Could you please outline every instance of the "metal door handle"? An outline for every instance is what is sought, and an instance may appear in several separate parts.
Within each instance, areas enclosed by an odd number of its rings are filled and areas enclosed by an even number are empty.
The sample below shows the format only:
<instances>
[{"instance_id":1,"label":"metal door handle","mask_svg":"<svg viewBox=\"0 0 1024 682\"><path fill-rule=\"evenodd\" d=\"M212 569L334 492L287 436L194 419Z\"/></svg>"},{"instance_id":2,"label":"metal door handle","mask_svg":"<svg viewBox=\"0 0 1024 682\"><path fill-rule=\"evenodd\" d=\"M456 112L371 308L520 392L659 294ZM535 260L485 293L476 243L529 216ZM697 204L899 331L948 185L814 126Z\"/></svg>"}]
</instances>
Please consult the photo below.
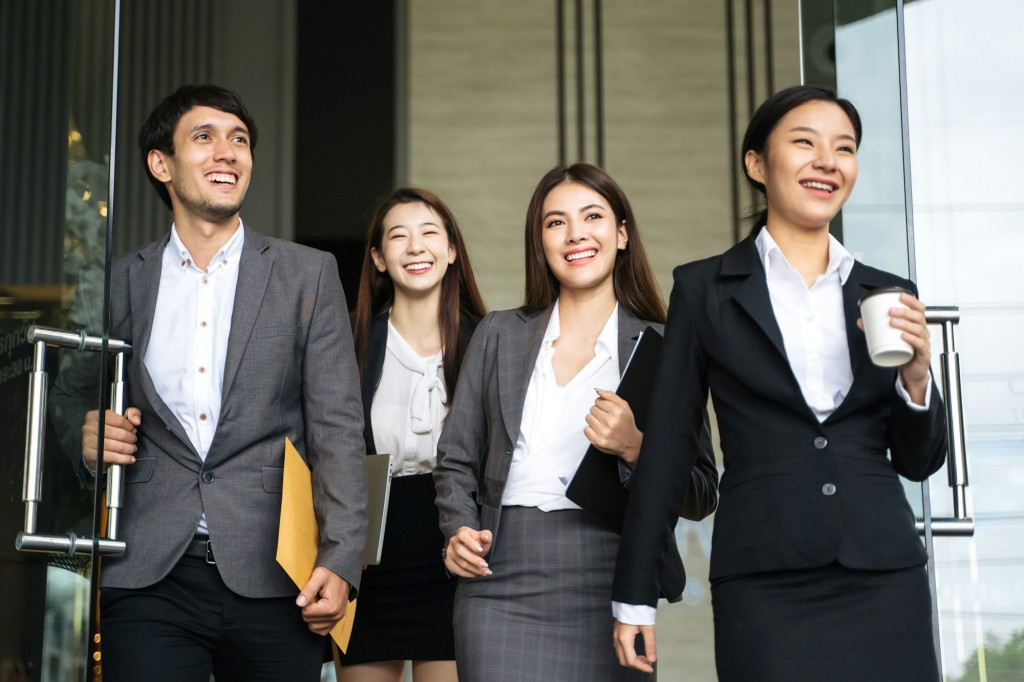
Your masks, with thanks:
<instances>
[{"instance_id":1,"label":"metal door handle","mask_svg":"<svg viewBox=\"0 0 1024 682\"><path fill-rule=\"evenodd\" d=\"M947 433L947 466L949 485L953 494L953 517L933 518L931 522L932 534L938 536L974 536L975 523L968 507L967 487L969 486L961 390L959 360L954 337L954 327L960 320L959 306L927 306L926 311L926 322L931 325L940 325L942 329L943 351L940 356L942 391L946 413ZM925 527L924 520L919 518L917 522L918 533L923 534Z\"/></svg>"},{"instance_id":2,"label":"metal door handle","mask_svg":"<svg viewBox=\"0 0 1024 682\"><path fill-rule=\"evenodd\" d=\"M42 499L43 460L46 412L47 375L45 368L45 346L75 349L80 351L107 352L115 355L115 379L111 391L111 409L121 415L124 411L124 359L131 351L131 346L124 341L99 337L56 329L36 326L29 329L27 339L33 346L33 371L30 375L23 489L23 501L25 505L25 522L15 541L15 546L19 551L59 553L69 556L92 555L94 544L96 554L117 556L124 555L126 544L117 538L117 526L123 495L123 466L113 464L107 469L108 484L106 499L108 510L108 537L93 540L70 533L66 535L50 535L37 533L38 509Z\"/></svg>"}]
</instances>

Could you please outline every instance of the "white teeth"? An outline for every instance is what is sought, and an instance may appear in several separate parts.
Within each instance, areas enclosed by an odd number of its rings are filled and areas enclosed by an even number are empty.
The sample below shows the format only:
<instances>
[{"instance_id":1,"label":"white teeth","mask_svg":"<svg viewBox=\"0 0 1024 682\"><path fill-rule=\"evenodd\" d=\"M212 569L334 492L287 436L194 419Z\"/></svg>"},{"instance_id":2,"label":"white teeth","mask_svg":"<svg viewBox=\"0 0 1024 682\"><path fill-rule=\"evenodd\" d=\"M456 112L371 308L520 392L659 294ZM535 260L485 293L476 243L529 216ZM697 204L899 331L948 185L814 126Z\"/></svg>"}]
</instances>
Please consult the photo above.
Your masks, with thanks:
<instances>
[{"instance_id":1,"label":"white teeth","mask_svg":"<svg viewBox=\"0 0 1024 682\"><path fill-rule=\"evenodd\" d=\"M228 184L232 185L236 184L236 179L232 174L212 173L207 176L208 181L218 184Z\"/></svg>"},{"instance_id":2,"label":"white teeth","mask_svg":"<svg viewBox=\"0 0 1024 682\"><path fill-rule=\"evenodd\" d=\"M429 263L412 263L403 267L409 271L421 271L429 268L433 264Z\"/></svg>"},{"instance_id":3,"label":"white teeth","mask_svg":"<svg viewBox=\"0 0 1024 682\"><path fill-rule=\"evenodd\" d=\"M590 250L569 254L565 256L565 259L570 262L585 258L592 257L596 256L597 250Z\"/></svg>"},{"instance_id":4,"label":"white teeth","mask_svg":"<svg viewBox=\"0 0 1024 682\"><path fill-rule=\"evenodd\" d=\"M830 192L831 193L836 189L833 186L825 183L810 181L803 181L801 185L808 188L818 189Z\"/></svg>"}]
</instances>

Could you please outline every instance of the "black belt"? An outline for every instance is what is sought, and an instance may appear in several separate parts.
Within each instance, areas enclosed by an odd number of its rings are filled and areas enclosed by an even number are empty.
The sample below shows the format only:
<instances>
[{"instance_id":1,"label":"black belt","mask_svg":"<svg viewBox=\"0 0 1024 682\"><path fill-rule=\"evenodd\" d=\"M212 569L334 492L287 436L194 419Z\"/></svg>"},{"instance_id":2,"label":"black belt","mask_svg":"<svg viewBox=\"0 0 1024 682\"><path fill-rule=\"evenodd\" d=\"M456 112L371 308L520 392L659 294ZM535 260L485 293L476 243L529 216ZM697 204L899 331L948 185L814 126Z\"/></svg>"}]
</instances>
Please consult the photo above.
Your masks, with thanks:
<instances>
[{"instance_id":1,"label":"black belt","mask_svg":"<svg viewBox=\"0 0 1024 682\"><path fill-rule=\"evenodd\" d=\"M185 555L204 559L207 564L216 565L212 549L212 544L208 536L196 534L186 547Z\"/></svg>"}]
</instances>

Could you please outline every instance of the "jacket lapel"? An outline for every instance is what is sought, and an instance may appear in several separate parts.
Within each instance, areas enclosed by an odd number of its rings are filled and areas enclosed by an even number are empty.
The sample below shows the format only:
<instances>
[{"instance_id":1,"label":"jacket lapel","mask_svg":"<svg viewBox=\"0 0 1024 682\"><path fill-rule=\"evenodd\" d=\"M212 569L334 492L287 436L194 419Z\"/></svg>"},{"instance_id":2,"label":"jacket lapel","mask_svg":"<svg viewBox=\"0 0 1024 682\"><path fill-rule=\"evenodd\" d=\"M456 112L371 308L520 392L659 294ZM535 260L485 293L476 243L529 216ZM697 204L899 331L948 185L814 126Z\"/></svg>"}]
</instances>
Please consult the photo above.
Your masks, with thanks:
<instances>
[{"instance_id":1,"label":"jacket lapel","mask_svg":"<svg viewBox=\"0 0 1024 682\"><path fill-rule=\"evenodd\" d=\"M274 259L268 238L245 227L242 255L240 261L225 364L225 371L222 390L222 403L226 401L245 352L246 347L258 316L269 281Z\"/></svg>"},{"instance_id":2,"label":"jacket lapel","mask_svg":"<svg viewBox=\"0 0 1024 682\"><path fill-rule=\"evenodd\" d=\"M150 340L161 279L163 255L170 238L170 232L163 238L139 251L138 259L128 266L128 295L130 303L133 362L137 365L137 371L144 397L164 423L195 455L199 457L180 422L174 415L158 393L145 364L145 357Z\"/></svg>"},{"instance_id":3,"label":"jacket lapel","mask_svg":"<svg viewBox=\"0 0 1024 682\"><path fill-rule=\"evenodd\" d=\"M859 300L867 291L880 285L872 285L864 278L868 271L859 263L855 262L843 287L844 312L847 330L847 338L854 381L862 372L865 362L869 362L864 332L857 326L857 321L860 317L859 306Z\"/></svg>"},{"instance_id":4,"label":"jacket lapel","mask_svg":"<svg viewBox=\"0 0 1024 682\"><path fill-rule=\"evenodd\" d=\"M864 332L856 325L860 315L858 303L863 294L872 289L891 285L891 283L876 278L873 271L856 261L843 288L843 301L846 326L848 347L853 377L853 382L848 393L843 401L826 421L833 420L849 410L855 409L870 393L870 389L882 382L894 381L894 370L878 367L872 363L868 355Z\"/></svg>"},{"instance_id":5,"label":"jacket lapel","mask_svg":"<svg viewBox=\"0 0 1024 682\"><path fill-rule=\"evenodd\" d=\"M389 316L386 312L372 319L369 330L366 345L362 380L361 385L362 403L364 407L364 437L367 453L375 455L376 451L370 414L374 395L381 379L387 344Z\"/></svg>"},{"instance_id":6,"label":"jacket lapel","mask_svg":"<svg viewBox=\"0 0 1024 682\"><path fill-rule=\"evenodd\" d=\"M629 310L620 304L618 310L618 352L619 372L620 376L624 372L634 348L641 334L649 324L640 320Z\"/></svg>"},{"instance_id":7,"label":"jacket lapel","mask_svg":"<svg viewBox=\"0 0 1024 682\"><path fill-rule=\"evenodd\" d=\"M774 315L763 266L759 261L757 250L753 238L747 238L725 253L722 258L720 273L723 278L740 280L734 289L733 296L742 309L749 315L768 338L787 364L782 334Z\"/></svg>"},{"instance_id":8,"label":"jacket lapel","mask_svg":"<svg viewBox=\"0 0 1024 682\"><path fill-rule=\"evenodd\" d=\"M515 320L507 333L501 336L498 351L498 390L501 411L510 441L514 446L518 439L527 389L538 355L551 310L549 307L546 311L529 314L517 311Z\"/></svg>"}]
</instances>

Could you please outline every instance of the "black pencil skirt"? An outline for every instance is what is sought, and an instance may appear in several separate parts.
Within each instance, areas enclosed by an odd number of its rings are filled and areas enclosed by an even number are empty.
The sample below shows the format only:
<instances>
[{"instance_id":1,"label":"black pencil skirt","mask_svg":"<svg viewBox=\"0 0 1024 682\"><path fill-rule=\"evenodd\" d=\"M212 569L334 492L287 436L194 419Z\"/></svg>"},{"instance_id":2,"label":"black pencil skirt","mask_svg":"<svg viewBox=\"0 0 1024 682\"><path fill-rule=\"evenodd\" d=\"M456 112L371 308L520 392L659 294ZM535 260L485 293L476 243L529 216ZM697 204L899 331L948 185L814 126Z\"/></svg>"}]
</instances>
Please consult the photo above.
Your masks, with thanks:
<instances>
[{"instance_id":1,"label":"black pencil skirt","mask_svg":"<svg viewBox=\"0 0 1024 682\"><path fill-rule=\"evenodd\" d=\"M392 660L455 660L452 620L454 595L458 580L447 575L441 555L445 540L439 529L438 513L434 503L435 491L431 474L393 477L380 566L368 566L362 576L352 634L347 653L340 658L343 665Z\"/></svg>"},{"instance_id":2,"label":"black pencil skirt","mask_svg":"<svg viewBox=\"0 0 1024 682\"><path fill-rule=\"evenodd\" d=\"M716 659L719 682L790 682L797 681L862 682L937 682L939 676L931 624L931 599L924 566L892 571L864 571L833 564L820 568L745 575L715 580L712 585Z\"/></svg>"}]
</instances>

